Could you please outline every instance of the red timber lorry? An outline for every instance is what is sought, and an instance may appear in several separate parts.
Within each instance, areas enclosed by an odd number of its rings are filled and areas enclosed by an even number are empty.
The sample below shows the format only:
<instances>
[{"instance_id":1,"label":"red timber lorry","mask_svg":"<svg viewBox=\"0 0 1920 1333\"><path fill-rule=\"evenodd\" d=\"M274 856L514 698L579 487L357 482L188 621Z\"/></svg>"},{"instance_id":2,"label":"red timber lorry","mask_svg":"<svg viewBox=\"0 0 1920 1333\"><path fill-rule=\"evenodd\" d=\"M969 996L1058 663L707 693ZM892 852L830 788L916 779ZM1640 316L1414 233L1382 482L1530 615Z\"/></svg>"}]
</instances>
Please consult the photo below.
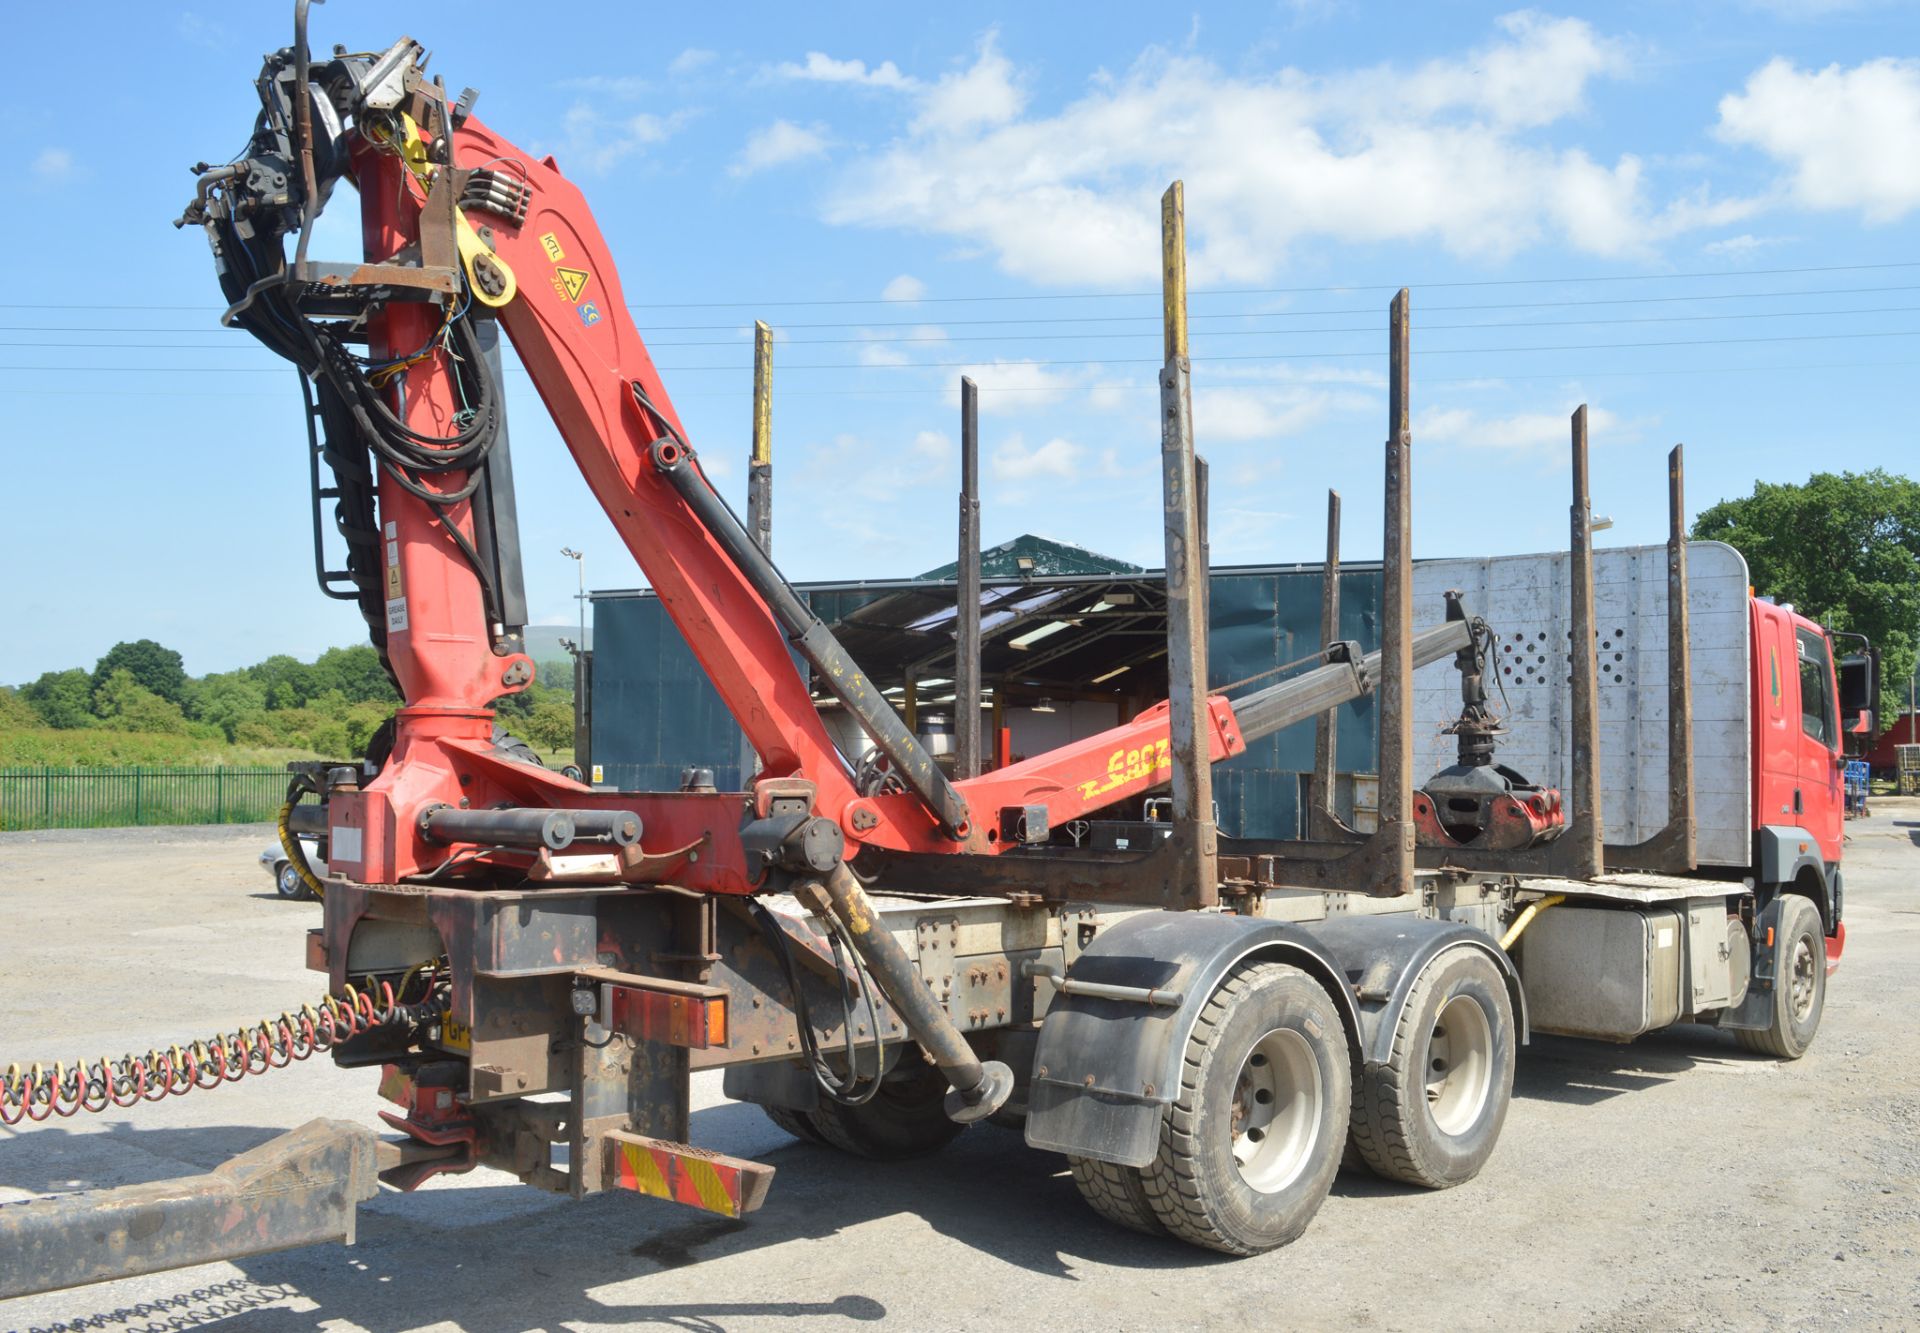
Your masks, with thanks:
<instances>
[{"instance_id":1,"label":"red timber lorry","mask_svg":"<svg viewBox=\"0 0 1920 1333\"><path fill-rule=\"evenodd\" d=\"M1571 546L1565 555L1411 562L1408 295L1392 302L1379 646L1337 641L1337 535L1330 524L1323 645L1311 666L1222 690L1207 685L1205 543L1190 407L1182 194L1164 200L1165 365L1161 376L1168 700L1107 732L989 772L940 768L709 485L627 311L612 255L560 163L521 151L426 75L420 44L312 59L301 0L294 44L266 59L253 138L236 162L207 166L184 218L211 241L228 318L295 365L309 409L317 544L330 509L345 558L316 557L324 590L358 604L406 702L368 761L300 767L281 829L324 841L323 919L307 946L329 998L238 1032L119 1060L8 1069L0 1078L0 1119L13 1125L200 1089L322 1052L377 1079L391 1136L317 1120L204 1176L0 1208L0 1297L353 1235L355 1205L377 1190L486 1166L571 1197L622 1188L737 1217L766 1200L774 1169L689 1144L689 1078L709 1069L800 1139L870 1159L933 1151L986 1120L1066 1157L1089 1204L1113 1222L1236 1255L1270 1250L1303 1232L1347 1155L1386 1178L1432 1188L1468 1182L1495 1151L1519 1048L1535 1030L1623 1041L1676 1022L1715 1024L1779 1058L1807 1051L1842 942L1840 728L1863 704L1836 699L1830 640L1814 623L1752 597L1737 553L1685 540L1679 450L1670 464L1671 540L1662 548L1592 551L1585 409L1572 422ZM748 790L620 791L576 782L495 735L491 702L530 683L499 353L509 336L570 453L759 756ZM1223 835L1212 823L1211 766L1283 727L1318 727L1306 836L1269 841ZM1379 719L1378 821L1361 830L1332 812L1334 709L1370 693ZM1172 821L1145 849L1094 850L1062 836L1072 822L1165 789ZM314 218L344 184L358 191L365 254L308 260ZM857 720L868 744L849 754L822 727L815 691ZM963 592L959 656L978 662Z\"/></svg>"}]
</instances>

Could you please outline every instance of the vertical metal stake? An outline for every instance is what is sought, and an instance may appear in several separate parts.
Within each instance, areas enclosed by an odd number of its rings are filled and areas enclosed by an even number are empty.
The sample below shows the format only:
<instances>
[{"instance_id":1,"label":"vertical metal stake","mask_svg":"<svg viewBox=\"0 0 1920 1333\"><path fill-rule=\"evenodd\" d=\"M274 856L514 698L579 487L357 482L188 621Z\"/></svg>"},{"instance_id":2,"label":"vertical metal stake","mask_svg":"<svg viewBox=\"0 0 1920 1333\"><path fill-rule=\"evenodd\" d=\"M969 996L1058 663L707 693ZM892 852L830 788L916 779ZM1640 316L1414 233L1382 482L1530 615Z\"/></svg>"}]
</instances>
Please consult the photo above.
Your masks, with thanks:
<instances>
[{"instance_id":1,"label":"vertical metal stake","mask_svg":"<svg viewBox=\"0 0 1920 1333\"><path fill-rule=\"evenodd\" d=\"M1218 903L1217 838L1212 809L1211 748L1207 732L1207 635L1200 527L1195 494L1195 472L1187 330L1183 184L1175 180L1162 199L1164 367L1160 377L1165 561L1166 565L1173 837L1183 850L1178 882L1168 886L1169 906L1210 907Z\"/></svg>"},{"instance_id":2,"label":"vertical metal stake","mask_svg":"<svg viewBox=\"0 0 1920 1333\"><path fill-rule=\"evenodd\" d=\"M959 499L955 690L955 727L956 779L977 778L981 771L981 741L980 518L978 462L978 411L977 386L970 378L961 377L961 487Z\"/></svg>"},{"instance_id":3,"label":"vertical metal stake","mask_svg":"<svg viewBox=\"0 0 1920 1333\"><path fill-rule=\"evenodd\" d=\"M1681 865L1690 870L1697 868L1697 820L1695 807L1692 726L1692 688L1690 662L1690 619L1687 530L1684 491L1684 445L1676 445L1669 455L1669 493L1668 588L1669 822L1678 826Z\"/></svg>"},{"instance_id":4,"label":"vertical metal stake","mask_svg":"<svg viewBox=\"0 0 1920 1333\"><path fill-rule=\"evenodd\" d=\"M1571 762L1571 821L1565 836L1570 873L1579 878L1597 878L1604 870L1602 815L1598 765L1597 674L1592 557L1591 506L1588 469L1588 416L1584 403L1572 415L1572 488L1570 565Z\"/></svg>"},{"instance_id":5,"label":"vertical metal stake","mask_svg":"<svg viewBox=\"0 0 1920 1333\"><path fill-rule=\"evenodd\" d=\"M1379 833L1391 840L1382 862L1394 884L1375 886L1376 894L1412 892L1414 885L1414 839L1410 772L1413 724L1411 649L1412 628L1411 583L1410 292L1403 287L1392 301L1390 314L1389 433L1385 452L1381 669L1379 689Z\"/></svg>"},{"instance_id":6,"label":"vertical metal stake","mask_svg":"<svg viewBox=\"0 0 1920 1333\"><path fill-rule=\"evenodd\" d=\"M1326 825L1335 815L1337 709L1329 709L1316 718L1312 791L1306 831L1309 838L1325 837L1328 831ZM1329 490L1327 505L1326 555L1323 574L1320 640L1323 651L1340 639L1340 526L1341 500L1338 491Z\"/></svg>"},{"instance_id":7,"label":"vertical metal stake","mask_svg":"<svg viewBox=\"0 0 1920 1333\"><path fill-rule=\"evenodd\" d=\"M762 553L771 558L771 510L772 498L771 455L771 407L772 339L770 325L756 319L754 330L753 410L749 464L747 529L752 540ZM740 787L746 787L758 767L755 750L742 735Z\"/></svg>"}]
</instances>

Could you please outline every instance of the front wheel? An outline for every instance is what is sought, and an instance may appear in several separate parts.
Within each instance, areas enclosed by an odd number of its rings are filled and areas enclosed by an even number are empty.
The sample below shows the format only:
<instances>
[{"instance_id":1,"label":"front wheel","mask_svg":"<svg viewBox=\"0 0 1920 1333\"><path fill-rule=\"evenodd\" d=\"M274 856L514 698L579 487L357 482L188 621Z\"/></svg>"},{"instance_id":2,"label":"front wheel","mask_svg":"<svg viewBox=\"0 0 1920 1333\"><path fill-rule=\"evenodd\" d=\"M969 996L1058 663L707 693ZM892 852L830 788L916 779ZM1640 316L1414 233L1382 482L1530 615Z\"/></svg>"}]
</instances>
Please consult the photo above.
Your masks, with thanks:
<instances>
[{"instance_id":1,"label":"front wheel","mask_svg":"<svg viewBox=\"0 0 1920 1333\"><path fill-rule=\"evenodd\" d=\"M1774 977L1769 1027L1757 1030L1736 1030L1736 1040L1746 1049L1790 1060L1801 1058L1812 1045L1823 1015L1826 974L1825 941L1820 913L1812 901L1796 893L1782 896L1774 947Z\"/></svg>"},{"instance_id":2,"label":"front wheel","mask_svg":"<svg viewBox=\"0 0 1920 1333\"><path fill-rule=\"evenodd\" d=\"M1141 1186L1157 1220L1170 1234L1195 1245L1238 1256L1259 1253L1287 1244L1302 1234L1328 1194L1344 1148L1351 1097L1351 1075L1346 1034L1329 995L1300 969L1273 961L1237 964L1205 1005L1183 1052L1179 1093L1165 1115L1157 1158L1139 1171Z\"/></svg>"},{"instance_id":3,"label":"front wheel","mask_svg":"<svg viewBox=\"0 0 1920 1333\"><path fill-rule=\"evenodd\" d=\"M299 899L305 895L305 885L297 869L290 861L283 860L278 862L275 871L275 883L278 894L285 899Z\"/></svg>"},{"instance_id":4,"label":"front wheel","mask_svg":"<svg viewBox=\"0 0 1920 1333\"><path fill-rule=\"evenodd\" d=\"M1441 957L1417 979L1398 1021L1390 1062L1369 1067L1355 1086L1350 1134L1354 1152L1371 1171L1385 1178L1436 1189L1462 1184L1477 1174L1494 1150L1509 1105L1514 1071L1516 1031L1511 1001L1503 976L1490 958L1476 950L1461 949Z\"/></svg>"}]
</instances>

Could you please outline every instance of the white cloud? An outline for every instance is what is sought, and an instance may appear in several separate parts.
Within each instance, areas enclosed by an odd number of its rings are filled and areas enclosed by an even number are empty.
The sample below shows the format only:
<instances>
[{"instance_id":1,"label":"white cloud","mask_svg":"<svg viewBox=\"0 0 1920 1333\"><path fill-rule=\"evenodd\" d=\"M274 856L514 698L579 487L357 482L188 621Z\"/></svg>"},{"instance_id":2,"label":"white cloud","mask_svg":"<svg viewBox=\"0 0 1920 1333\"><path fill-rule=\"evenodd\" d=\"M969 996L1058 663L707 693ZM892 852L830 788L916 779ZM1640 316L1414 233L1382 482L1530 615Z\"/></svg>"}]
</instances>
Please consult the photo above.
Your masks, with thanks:
<instances>
[{"instance_id":1,"label":"white cloud","mask_svg":"<svg viewBox=\"0 0 1920 1333\"><path fill-rule=\"evenodd\" d=\"M688 48L675 57L668 67L669 73L676 76L682 76L693 72L713 61L717 54L711 50L699 48Z\"/></svg>"},{"instance_id":2,"label":"white cloud","mask_svg":"<svg viewBox=\"0 0 1920 1333\"><path fill-rule=\"evenodd\" d=\"M1602 257L1637 254L1680 230L1729 220L1735 203L1693 198L1665 209L1650 201L1646 168L1632 153L1605 162L1543 134L1581 113L1594 85L1630 75L1629 51L1582 20L1523 14L1502 19L1492 40L1459 56L1403 70L1379 66L1322 76L1287 67L1266 73L1234 73L1203 59L1151 50L1122 75L1097 74L1082 97L1046 114L1027 111L1020 74L987 36L970 67L914 91L916 109L907 132L852 164L825 202L825 217L835 224L903 228L946 237L990 254L1006 273L1051 285L1149 282L1156 272L1159 193L1171 178L1186 181L1191 275L1195 283L1265 281L1299 241L1322 236L1343 243L1435 243L1463 255L1497 259L1536 245L1559 244Z\"/></svg>"},{"instance_id":3,"label":"white cloud","mask_svg":"<svg viewBox=\"0 0 1920 1333\"><path fill-rule=\"evenodd\" d=\"M917 86L914 80L902 74L892 61L886 61L870 69L863 60L856 59L836 60L821 52L808 52L803 64L785 62L777 67L777 73L787 78L807 81L848 84L902 90Z\"/></svg>"},{"instance_id":4,"label":"white cloud","mask_svg":"<svg viewBox=\"0 0 1920 1333\"><path fill-rule=\"evenodd\" d=\"M742 177L773 167L824 155L830 145L824 125L801 126L782 119L752 133L739 157L729 168L730 175Z\"/></svg>"},{"instance_id":5,"label":"white cloud","mask_svg":"<svg viewBox=\"0 0 1920 1333\"><path fill-rule=\"evenodd\" d=\"M952 372L947 382L950 404L957 406L960 378L973 379L980 391L981 412L994 413L1017 412L1058 402L1079 386L1080 380L1029 360L996 360L995 362L969 365Z\"/></svg>"},{"instance_id":6,"label":"white cloud","mask_svg":"<svg viewBox=\"0 0 1920 1333\"><path fill-rule=\"evenodd\" d=\"M909 274L900 274L888 282L881 293L881 300L891 302L918 302L926 295L926 286L921 280Z\"/></svg>"},{"instance_id":7,"label":"white cloud","mask_svg":"<svg viewBox=\"0 0 1920 1333\"><path fill-rule=\"evenodd\" d=\"M923 430L917 433L912 445L912 449L915 455L930 462L941 462L948 458L953 451L953 440L945 433L933 430Z\"/></svg>"},{"instance_id":8,"label":"white cloud","mask_svg":"<svg viewBox=\"0 0 1920 1333\"><path fill-rule=\"evenodd\" d=\"M1006 481L1021 481L1044 477L1073 477L1086 453L1084 447L1063 438L1056 437L1037 447L1029 449L1019 434L1009 436L995 448L991 457L991 472L995 479Z\"/></svg>"},{"instance_id":9,"label":"white cloud","mask_svg":"<svg viewBox=\"0 0 1920 1333\"><path fill-rule=\"evenodd\" d=\"M980 42L975 62L967 69L944 75L924 96L913 127L920 133L939 135L959 134L973 129L1001 125L1014 119L1024 106L1025 97L1015 83L1013 65L998 51L994 34L990 31Z\"/></svg>"},{"instance_id":10,"label":"white cloud","mask_svg":"<svg viewBox=\"0 0 1920 1333\"><path fill-rule=\"evenodd\" d=\"M1268 439L1300 433L1337 410L1371 409L1377 406L1377 397L1361 393L1307 388L1205 387L1195 389L1193 411L1195 436L1203 448L1210 443Z\"/></svg>"},{"instance_id":11,"label":"white cloud","mask_svg":"<svg viewBox=\"0 0 1920 1333\"><path fill-rule=\"evenodd\" d=\"M1484 415L1470 408L1433 408L1417 415L1413 427L1413 440L1418 444L1454 444L1467 447L1529 452L1571 448L1571 405L1566 412L1529 412L1500 416ZM1588 406L1588 427L1591 444L1597 446L1637 439L1641 431L1640 423L1624 422L1610 410Z\"/></svg>"},{"instance_id":12,"label":"white cloud","mask_svg":"<svg viewBox=\"0 0 1920 1333\"><path fill-rule=\"evenodd\" d=\"M1899 220L1920 207L1920 59L1876 59L1845 70L1836 64L1817 71L1804 71L1786 59L1777 57L1752 75L1741 92L1726 95L1719 103L1718 136L1727 142L1756 147L1788 169L1782 186L1794 203L1811 210L1859 210L1867 222L1881 224Z\"/></svg>"},{"instance_id":13,"label":"white cloud","mask_svg":"<svg viewBox=\"0 0 1920 1333\"><path fill-rule=\"evenodd\" d=\"M31 164L30 171L36 183L45 186L58 186L78 180L82 174L82 170L70 151L60 147L46 147L36 156Z\"/></svg>"},{"instance_id":14,"label":"white cloud","mask_svg":"<svg viewBox=\"0 0 1920 1333\"><path fill-rule=\"evenodd\" d=\"M1741 234L1706 243L1702 248L1703 253L1738 260L1745 260L1767 249L1784 243L1791 238L1774 236L1761 237L1750 234Z\"/></svg>"},{"instance_id":15,"label":"white cloud","mask_svg":"<svg viewBox=\"0 0 1920 1333\"><path fill-rule=\"evenodd\" d=\"M565 144L559 155L564 170L576 164L590 174L604 173L636 153L666 141L681 129L688 119L688 112L678 112L665 116L647 113L623 117L608 117L590 103L578 102L568 109L563 119Z\"/></svg>"}]
</instances>

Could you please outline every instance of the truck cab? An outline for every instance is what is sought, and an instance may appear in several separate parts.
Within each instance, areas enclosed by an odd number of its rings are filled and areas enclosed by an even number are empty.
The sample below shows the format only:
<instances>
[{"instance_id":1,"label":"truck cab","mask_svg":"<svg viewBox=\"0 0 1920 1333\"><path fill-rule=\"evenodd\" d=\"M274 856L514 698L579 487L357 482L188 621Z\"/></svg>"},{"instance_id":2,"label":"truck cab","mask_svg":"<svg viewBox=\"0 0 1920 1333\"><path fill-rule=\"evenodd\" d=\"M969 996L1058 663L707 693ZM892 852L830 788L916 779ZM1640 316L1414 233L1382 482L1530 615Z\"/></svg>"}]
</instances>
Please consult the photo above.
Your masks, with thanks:
<instances>
[{"instance_id":1,"label":"truck cab","mask_svg":"<svg viewBox=\"0 0 1920 1333\"><path fill-rule=\"evenodd\" d=\"M1821 626L1783 604L1750 598L1754 685L1752 752L1757 879L1770 883L1795 884L1818 901L1829 935L1838 926L1838 890L1845 806L1842 716L1831 638Z\"/></svg>"}]
</instances>

